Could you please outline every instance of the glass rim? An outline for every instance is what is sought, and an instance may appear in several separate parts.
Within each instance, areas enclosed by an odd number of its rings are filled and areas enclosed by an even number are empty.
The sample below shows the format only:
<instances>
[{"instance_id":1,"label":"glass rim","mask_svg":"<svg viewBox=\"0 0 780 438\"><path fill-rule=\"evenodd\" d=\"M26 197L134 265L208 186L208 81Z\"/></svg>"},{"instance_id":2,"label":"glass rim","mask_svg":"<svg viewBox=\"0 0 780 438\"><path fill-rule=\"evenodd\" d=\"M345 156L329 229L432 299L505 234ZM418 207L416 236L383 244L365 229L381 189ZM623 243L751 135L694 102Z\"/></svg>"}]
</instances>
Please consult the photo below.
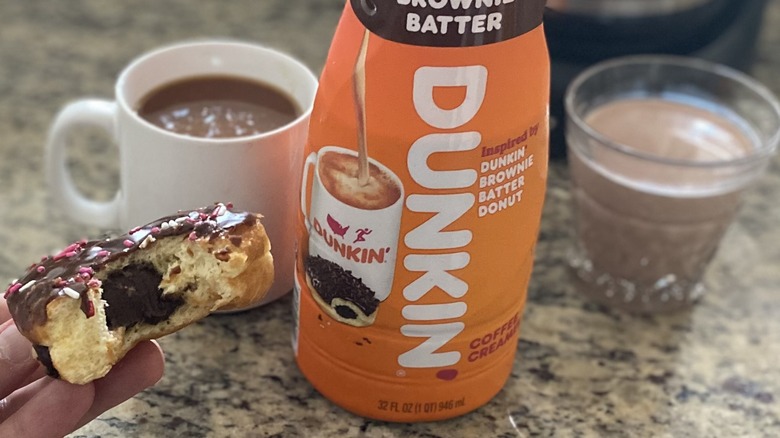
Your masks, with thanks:
<instances>
[{"instance_id":1,"label":"glass rim","mask_svg":"<svg viewBox=\"0 0 780 438\"><path fill-rule=\"evenodd\" d=\"M667 55L634 55L616 58L598 63L585 70L576 77L567 88L564 99L565 110L569 120L575 123L577 127L606 147L623 154L644 160L661 164L697 168L713 168L749 164L762 160L772 155L780 142L780 102L770 89L750 76L730 67L697 58ZM630 65L661 66L674 66L697 71L730 80L751 91L768 104L777 119L777 124L767 141L761 143L753 154L729 160L699 161L687 159L668 158L644 152L620 142L615 141L602 134L586 123L582 115L577 112L574 107L575 97L582 85L595 76L609 70Z\"/></svg>"}]
</instances>

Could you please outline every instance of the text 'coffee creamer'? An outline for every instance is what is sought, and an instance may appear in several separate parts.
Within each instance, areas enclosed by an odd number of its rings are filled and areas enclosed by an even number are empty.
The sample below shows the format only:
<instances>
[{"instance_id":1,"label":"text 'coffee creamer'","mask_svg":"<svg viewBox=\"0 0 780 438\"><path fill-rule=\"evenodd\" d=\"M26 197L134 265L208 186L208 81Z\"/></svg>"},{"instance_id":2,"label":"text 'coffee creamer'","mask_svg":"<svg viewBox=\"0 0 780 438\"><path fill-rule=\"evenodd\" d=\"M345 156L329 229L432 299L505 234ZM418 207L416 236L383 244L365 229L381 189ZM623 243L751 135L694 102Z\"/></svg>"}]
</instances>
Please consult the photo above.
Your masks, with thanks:
<instances>
[{"instance_id":1,"label":"text 'coffee creamer'","mask_svg":"<svg viewBox=\"0 0 780 438\"><path fill-rule=\"evenodd\" d=\"M402 422L434 420L461 415L486 403L502 388L512 369L542 209L547 171L549 63L542 25L544 0L352 0L347 3L333 40L314 106L302 175L296 271L294 348L301 371L324 396L348 410L365 417Z\"/></svg>"}]
</instances>

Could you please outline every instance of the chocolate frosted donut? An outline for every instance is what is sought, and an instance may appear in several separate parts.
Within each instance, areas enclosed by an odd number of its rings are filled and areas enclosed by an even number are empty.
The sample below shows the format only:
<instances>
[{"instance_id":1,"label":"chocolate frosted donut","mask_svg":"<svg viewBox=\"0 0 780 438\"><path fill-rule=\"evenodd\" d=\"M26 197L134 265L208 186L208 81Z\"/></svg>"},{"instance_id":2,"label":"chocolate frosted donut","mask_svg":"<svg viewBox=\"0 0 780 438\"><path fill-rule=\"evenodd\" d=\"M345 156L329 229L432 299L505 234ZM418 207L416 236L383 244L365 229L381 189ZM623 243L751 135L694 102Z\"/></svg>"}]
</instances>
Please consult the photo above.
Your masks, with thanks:
<instances>
[{"instance_id":1,"label":"chocolate frosted donut","mask_svg":"<svg viewBox=\"0 0 780 438\"><path fill-rule=\"evenodd\" d=\"M232 210L230 205L216 204L211 206L159 219L116 238L73 243L54 256L45 257L9 286L4 296L17 327L34 345L36 356L52 375L73 383L82 384L104 376L137 342L171 333L219 309L226 310L248 306L263 299L273 280L273 264L268 238L258 215Z\"/></svg>"},{"instance_id":2,"label":"chocolate frosted donut","mask_svg":"<svg viewBox=\"0 0 780 438\"><path fill-rule=\"evenodd\" d=\"M312 296L321 308L330 316L340 322L358 327L364 327L373 324L380 301L375 297L375 293L364 284L362 280L353 276L351 271L345 269L333 262L318 256L308 256L305 260L306 280L312 292Z\"/></svg>"}]
</instances>

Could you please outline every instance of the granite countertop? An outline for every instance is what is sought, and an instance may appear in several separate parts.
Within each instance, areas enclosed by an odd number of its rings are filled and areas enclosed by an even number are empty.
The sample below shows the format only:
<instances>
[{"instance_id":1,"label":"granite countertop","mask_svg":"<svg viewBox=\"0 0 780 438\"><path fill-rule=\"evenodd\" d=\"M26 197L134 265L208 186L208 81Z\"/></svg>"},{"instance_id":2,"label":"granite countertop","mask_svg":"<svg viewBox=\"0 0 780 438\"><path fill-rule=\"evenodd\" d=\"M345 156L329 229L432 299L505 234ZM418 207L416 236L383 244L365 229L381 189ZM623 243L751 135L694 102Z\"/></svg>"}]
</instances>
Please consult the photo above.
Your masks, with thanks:
<instances>
[{"instance_id":1,"label":"granite countertop","mask_svg":"<svg viewBox=\"0 0 780 438\"><path fill-rule=\"evenodd\" d=\"M513 373L504 390L487 406L454 420L424 424L391 424L357 418L328 402L309 385L296 367L290 345L291 317L289 297L246 313L213 316L162 340L168 368L162 381L74 433L73 437L184 436L426 437L603 436L780 436L780 202L780 158L776 158L767 176L745 199L744 210L727 236L705 280L710 292L690 313L653 317L631 317L591 303L579 296L568 282L563 259L569 244L568 176L564 164L553 162L535 270ZM8 282L33 261L77 239L100 232L69 223L60 212L48 211L42 171L42 156L47 128L58 107L80 96L111 96L114 77L129 60L155 46L188 38L214 36L255 40L290 53L319 72L343 4L341 0L140 1L106 2L99 1L39 2L8 0L0 3L0 282ZM118 183L115 151L98 132L88 131L74 136L70 154L79 187L99 199L110 198ZM754 74L779 94L780 85L780 2L774 0L767 12Z\"/></svg>"}]
</instances>

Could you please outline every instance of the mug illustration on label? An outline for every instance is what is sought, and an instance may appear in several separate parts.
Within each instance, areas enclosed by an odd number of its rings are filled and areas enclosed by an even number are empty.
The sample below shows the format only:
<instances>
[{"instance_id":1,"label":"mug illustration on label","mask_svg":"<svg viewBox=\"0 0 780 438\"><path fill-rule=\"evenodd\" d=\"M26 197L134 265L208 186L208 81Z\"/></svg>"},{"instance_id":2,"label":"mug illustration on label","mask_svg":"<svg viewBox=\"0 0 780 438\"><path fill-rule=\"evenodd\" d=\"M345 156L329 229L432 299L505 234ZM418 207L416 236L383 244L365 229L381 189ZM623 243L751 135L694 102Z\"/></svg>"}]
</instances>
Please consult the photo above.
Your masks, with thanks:
<instances>
[{"instance_id":1,"label":"mug illustration on label","mask_svg":"<svg viewBox=\"0 0 780 438\"><path fill-rule=\"evenodd\" d=\"M306 160L302 184L302 208L309 231L309 249L304 261L306 281L314 299L328 315L340 322L358 327L371 325L375 320L379 304L387 298L392 287L399 232L399 223L403 206L402 186L399 178L384 166L373 160L369 160L369 176L365 185L358 181L359 155L354 151L329 145L309 155ZM310 166L314 166L311 188L311 206L307 209L306 198Z\"/></svg>"}]
</instances>

